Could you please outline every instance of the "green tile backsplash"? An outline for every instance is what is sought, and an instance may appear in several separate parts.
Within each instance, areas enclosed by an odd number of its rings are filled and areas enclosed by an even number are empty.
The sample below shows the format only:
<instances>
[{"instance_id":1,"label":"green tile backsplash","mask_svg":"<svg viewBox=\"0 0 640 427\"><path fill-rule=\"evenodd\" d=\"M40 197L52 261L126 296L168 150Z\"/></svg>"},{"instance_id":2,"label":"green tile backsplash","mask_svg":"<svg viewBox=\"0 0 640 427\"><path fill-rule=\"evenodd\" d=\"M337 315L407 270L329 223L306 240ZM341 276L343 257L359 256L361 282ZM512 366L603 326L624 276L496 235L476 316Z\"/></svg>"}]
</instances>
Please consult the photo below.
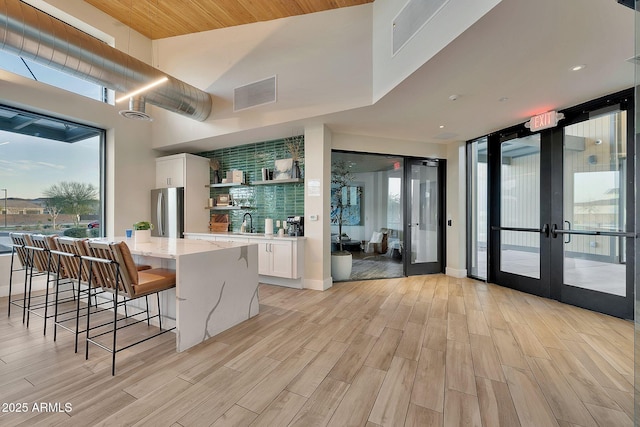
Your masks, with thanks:
<instances>
[{"instance_id":1,"label":"green tile backsplash","mask_svg":"<svg viewBox=\"0 0 640 427\"><path fill-rule=\"evenodd\" d=\"M243 216L247 211L252 215L254 227L258 233L264 233L264 218L272 218L274 222L274 232L276 232L276 220L284 221L290 215L304 216L304 183L298 183L263 185L252 186L252 182L261 181L261 172L262 168L274 169L274 163L276 159L284 159L292 157L285 145L285 140L281 139L197 153L199 156L217 159L220 163L220 178L226 177L226 172L234 169L243 170L247 185L235 187L211 188L211 197L215 198L218 194L230 194L236 204L247 207L246 209L223 211L217 210L211 212L216 214L229 213L230 231L240 231ZM304 178L304 150L300 155L299 165ZM210 182L213 182L213 173L211 169Z\"/></svg>"}]
</instances>

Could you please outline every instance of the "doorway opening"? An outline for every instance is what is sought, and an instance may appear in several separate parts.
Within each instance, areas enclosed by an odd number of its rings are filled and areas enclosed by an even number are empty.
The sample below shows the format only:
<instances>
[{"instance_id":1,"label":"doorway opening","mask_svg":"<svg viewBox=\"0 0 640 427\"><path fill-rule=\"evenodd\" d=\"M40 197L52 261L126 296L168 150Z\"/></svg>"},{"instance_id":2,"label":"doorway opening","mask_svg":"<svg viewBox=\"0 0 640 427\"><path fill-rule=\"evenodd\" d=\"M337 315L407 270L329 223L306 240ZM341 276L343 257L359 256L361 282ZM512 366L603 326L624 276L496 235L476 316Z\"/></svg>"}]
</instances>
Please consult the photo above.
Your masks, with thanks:
<instances>
[{"instance_id":1,"label":"doorway opening","mask_svg":"<svg viewBox=\"0 0 640 427\"><path fill-rule=\"evenodd\" d=\"M339 192L332 188L331 217L331 238L332 252L338 251L341 243L342 249L352 254L352 268L349 281L360 280L403 277L408 275L443 272L444 258L443 226L445 161L437 159L418 159L389 155L332 151L332 164L339 162L347 164L353 176L349 185ZM338 226L339 216L338 205L343 207L341 234ZM339 195L340 203L335 199Z\"/></svg>"}]
</instances>

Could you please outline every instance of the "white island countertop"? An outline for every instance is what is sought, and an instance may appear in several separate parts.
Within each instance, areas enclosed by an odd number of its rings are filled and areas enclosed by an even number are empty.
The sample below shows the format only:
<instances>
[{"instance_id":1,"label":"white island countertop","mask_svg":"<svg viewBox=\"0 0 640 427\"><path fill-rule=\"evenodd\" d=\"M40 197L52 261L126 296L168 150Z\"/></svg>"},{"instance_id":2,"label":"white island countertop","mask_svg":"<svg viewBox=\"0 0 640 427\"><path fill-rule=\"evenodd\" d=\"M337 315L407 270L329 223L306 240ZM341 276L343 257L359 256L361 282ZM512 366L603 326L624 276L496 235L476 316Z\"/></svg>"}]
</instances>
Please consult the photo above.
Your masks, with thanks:
<instances>
[{"instance_id":1,"label":"white island countertop","mask_svg":"<svg viewBox=\"0 0 640 427\"><path fill-rule=\"evenodd\" d=\"M230 242L182 239L171 238L151 237L150 243L136 243L134 238L114 237L106 240L119 241L125 241L133 255L150 256L158 258L175 259L182 255L192 254L204 252L208 252L249 245L252 243Z\"/></svg>"}]
</instances>

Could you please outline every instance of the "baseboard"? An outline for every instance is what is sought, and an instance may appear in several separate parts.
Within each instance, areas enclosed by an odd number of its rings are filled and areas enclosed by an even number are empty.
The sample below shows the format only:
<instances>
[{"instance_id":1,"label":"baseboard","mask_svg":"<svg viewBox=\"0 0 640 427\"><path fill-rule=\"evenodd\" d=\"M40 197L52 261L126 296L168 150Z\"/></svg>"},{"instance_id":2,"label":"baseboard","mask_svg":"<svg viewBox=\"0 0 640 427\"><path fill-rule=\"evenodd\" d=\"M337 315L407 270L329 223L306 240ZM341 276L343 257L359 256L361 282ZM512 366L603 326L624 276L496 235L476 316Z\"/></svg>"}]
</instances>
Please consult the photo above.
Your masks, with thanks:
<instances>
[{"instance_id":1,"label":"baseboard","mask_svg":"<svg viewBox=\"0 0 640 427\"><path fill-rule=\"evenodd\" d=\"M259 282L262 283L293 288L298 289L302 289L303 287L302 279L291 279L283 278L272 276L259 275Z\"/></svg>"},{"instance_id":2,"label":"baseboard","mask_svg":"<svg viewBox=\"0 0 640 427\"><path fill-rule=\"evenodd\" d=\"M463 278L467 277L467 270L465 269L455 269L450 267L446 267L445 271L445 275L457 278Z\"/></svg>"},{"instance_id":3,"label":"baseboard","mask_svg":"<svg viewBox=\"0 0 640 427\"><path fill-rule=\"evenodd\" d=\"M327 290L333 286L333 282L332 278L328 278L323 280L318 280L304 279L304 288L309 289L323 291Z\"/></svg>"}]
</instances>

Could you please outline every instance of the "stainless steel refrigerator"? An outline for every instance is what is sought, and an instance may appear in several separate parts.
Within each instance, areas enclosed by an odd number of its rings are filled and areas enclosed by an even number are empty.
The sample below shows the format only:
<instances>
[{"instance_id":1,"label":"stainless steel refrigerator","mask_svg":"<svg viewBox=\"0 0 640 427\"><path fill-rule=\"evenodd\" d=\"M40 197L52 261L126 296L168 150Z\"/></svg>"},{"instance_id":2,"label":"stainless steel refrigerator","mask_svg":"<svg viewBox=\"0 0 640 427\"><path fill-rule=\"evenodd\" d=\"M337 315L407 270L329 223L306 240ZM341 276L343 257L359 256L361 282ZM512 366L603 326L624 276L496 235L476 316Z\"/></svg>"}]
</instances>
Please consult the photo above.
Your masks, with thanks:
<instances>
[{"instance_id":1,"label":"stainless steel refrigerator","mask_svg":"<svg viewBox=\"0 0 640 427\"><path fill-rule=\"evenodd\" d=\"M177 187L175 188L169 188L155 189L151 191L151 221L154 226L151 235L157 237L169 237L182 238L184 230L184 187Z\"/></svg>"}]
</instances>

